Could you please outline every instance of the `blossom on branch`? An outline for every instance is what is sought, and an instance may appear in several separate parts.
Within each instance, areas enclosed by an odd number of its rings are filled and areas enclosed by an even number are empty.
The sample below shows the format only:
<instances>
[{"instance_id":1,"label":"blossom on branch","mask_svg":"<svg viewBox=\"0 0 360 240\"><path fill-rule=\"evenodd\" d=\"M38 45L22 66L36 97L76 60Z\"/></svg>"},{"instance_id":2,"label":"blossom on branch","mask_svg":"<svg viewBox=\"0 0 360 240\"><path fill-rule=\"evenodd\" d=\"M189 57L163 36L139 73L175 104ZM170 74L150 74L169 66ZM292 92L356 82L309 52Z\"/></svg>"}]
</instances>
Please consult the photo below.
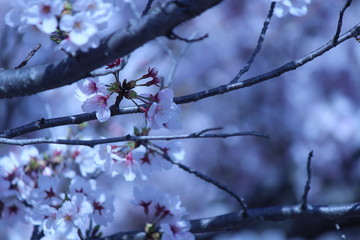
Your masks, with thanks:
<instances>
[{"instance_id":1,"label":"blossom on branch","mask_svg":"<svg viewBox=\"0 0 360 240\"><path fill-rule=\"evenodd\" d=\"M150 100L151 104L145 111L145 117L147 121L148 127L154 130L161 129L159 128L164 127L173 130L177 130L181 128L179 121L178 121L180 117L181 111L180 107L173 102L174 94L172 90L168 88L166 88L159 91L155 96L151 95L146 95L143 97Z\"/></svg>"}]
</instances>

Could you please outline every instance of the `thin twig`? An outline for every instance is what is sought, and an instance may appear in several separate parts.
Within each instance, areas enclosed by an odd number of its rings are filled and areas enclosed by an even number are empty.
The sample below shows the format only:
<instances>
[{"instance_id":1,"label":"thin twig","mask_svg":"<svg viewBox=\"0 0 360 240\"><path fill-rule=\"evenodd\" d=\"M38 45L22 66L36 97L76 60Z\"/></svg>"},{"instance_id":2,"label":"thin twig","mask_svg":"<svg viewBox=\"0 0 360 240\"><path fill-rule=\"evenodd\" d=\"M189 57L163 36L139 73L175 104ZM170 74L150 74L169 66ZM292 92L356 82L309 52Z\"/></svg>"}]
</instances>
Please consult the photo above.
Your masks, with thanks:
<instances>
[{"instance_id":1,"label":"thin twig","mask_svg":"<svg viewBox=\"0 0 360 240\"><path fill-rule=\"evenodd\" d=\"M119 142L132 141L136 142L147 141L154 140L152 141L160 140L164 140L166 141L178 139L184 139L207 138L224 138L240 136L252 136L266 138L270 137L267 135L255 132L245 132L223 133L214 134L210 133L204 133L204 131L194 133L187 134L168 136L136 136L128 135L119 137L99 139L87 140L81 140L59 139L47 138L21 139L16 139L0 138L0 144L16 145L21 146L39 144L44 144L42 143L51 144L74 145L81 145L86 146L93 147L97 145L104 144ZM213 129L207 129L206 132L215 130Z\"/></svg>"},{"instance_id":2,"label":"thin twig","mask_svg":"<svg viewBox=\"0 0 360 240\"><path fill-rule=\"evenodd\" d=\"M17 69L21 68L25 66L26 66L26 65L31 58L35 55L37 51L41 48L41 44L39 42L36 47L33 49L31 51L25 59L16 67L14 68Z\"/></svg>"},{"instance_id":3,"label":"thin twig","mask_svg":"<svg viewBox=\"0 0 360 240\"><path fill-rule=\"evenodd\" d=\"M166 36L170 39L173 40L179 40L183 41L187 43L191 43L199 41L201 41L209 36L207 35L209 34L206 34L200 37L196 38L189 39L185 38L182 37L178 35L172 31Z\"/></svg>"},{"instance_id":4,"label":"thin twig","mask_svg":"<svg viewBox=\"0 0 360 240\"><path fill-rule=\"evenodd\" d=\"M307 211L308 209L308 194L311 188L310 183L311 185L311 162L313 155L313 151L311 151L308 156L307 163L307 179L306 184L304 188L304 192L302 198L302 200L301 209Z\"/></svg>"},{"instance_id":5,"label":"thin twig","mask_svg":"<svg viewBox=\"0 0 360 240\"><path fill-rule=\"evenodd\" d=\"M141 17L145 16L149 11L153 2L153 0L148 0L147 4L145 8L142 13Z\"/></svg>"},{"instance_id":6,"label":"thin twig","mask_svg":"<svg viewBox=\"0 0 360 240\"><path fill-rule=\"evenodd\" d=\"M238 202L242 209L242 214L245 218L247 215L247 206L243 198L239 197L236 193L231 190L225 185L215 179L212 178L208 176L181 163L175 161L171 159L171 158L166 152L162 151L160 147L156 146L155 144L151 144L143 143L144 146L149 149L156 152L157 154L161 155L164 159L168 161L174 165L176 165L183 170L191 174L193 174L199 178L207 182L212 184L223 191L227 193L232 197L236 199L237 203Z\"/></svg>"},{"instance_id":7,"label":"thin twig","mask_svg":"<svg viewBox=\"0 0 360 240\"><path fill-rule=\"evenodd\" d=\"M266 19L263 24L263 29L262 27L261 33L258 40L257 45L254 51L249 59L245 65L239 72L235 77L230 83L231 84L238 82L242 75L248 71L249 71L250 68L255 58L260 51L263 43L264 42L266 33L272 17L273 16L273 12L276 5L276 2L272 2Z\"/></svg>"},{"instance_id":8,"label":"thin twig","mask_svg":"<svg viewBox=\"0 0 360 240\"><path fill-rule=\"evenodd\" d=\"M327 52L341 43L356 36L360 35L360 24L358 24L339 37L337 44L334 44L332 40L328 42L324 45L301 58L287 63L276 69L261 75L247 79L237 83L223 85L210 89L179 97L174 98L174 102L177 104L183 104L193 102L210 97L251 86L278 77L285 73L296 69L302 66ZM79 124L87 121L96 119L95 113L84 113L75 115L50 119L44 119L37 121L12 129L1 132L0 137L9 138L20 136L24 134L52 127L74 124ZM125 107L112 112L112 116L142 112L136 107Z\"/></svg>"},{"instance_id":9,"label":"thin twig","mask_svg":"<svg viewBox=\"0 0 360 240\"><path fill-rule=\"evenodd\" d=\"M164 87L168 87L171 83L172 82L177 69L181 59L183 58L190 47L190 45L193 43L191 42L185 42L184 46L182 48L177 55L178 56L174 56L174 55L170 50L170 55L171 55L173 59L173 63L169 70L168 77L164 79L164 80L162 83L162 88ZM193 33L190 37L190 39L193 39L195 37L196 33Z\"/></svg>"},{"instance_id":10,"label":"thin twig","mask_svg":"<svg viewBox=\"0 0 360 240\"><path fill-rule=\"evenodd\" d=\"M339 15L339 16L336 32L333 38L333 43L336 44L338 43L338 39L340 35L342 26L343 18L345 12L348 7L350 7L350 6L352 2L352 0L347 0L340 12Z\"/></svg>"}]
</instances>

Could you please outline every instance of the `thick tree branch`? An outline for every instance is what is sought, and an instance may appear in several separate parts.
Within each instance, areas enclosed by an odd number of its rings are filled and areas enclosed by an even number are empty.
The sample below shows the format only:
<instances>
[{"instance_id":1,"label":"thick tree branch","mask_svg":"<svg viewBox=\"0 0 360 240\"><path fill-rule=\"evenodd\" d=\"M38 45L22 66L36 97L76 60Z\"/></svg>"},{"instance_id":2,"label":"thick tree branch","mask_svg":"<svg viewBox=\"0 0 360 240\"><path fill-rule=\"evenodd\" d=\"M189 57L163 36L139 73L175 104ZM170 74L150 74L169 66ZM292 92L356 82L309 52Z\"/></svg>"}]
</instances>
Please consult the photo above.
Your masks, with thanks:
<instances>
[{"instance_id":1,"label":"thick tree branch","mask_svg":"<svg viewBox=\"0 0 360 240\"><path fill-rule=\"evenodd\" d=\"M199 15L203 12L221 2L223 0L183 0L179 1L171 1L153 11L139 20L128 29L120 29L101 41L100 46L95 49L91 49L87 52L78 53L75 57L68 57L65 59L57 62L29 67L13 70L0 70L0 98L9 98L34 94L43 91L56 88L73 83L85 77L92 71L118 58L129 54L136 49L159 36L167 35L173 28L186 21Z\"/></svg>"},{"instance_id":2,"label":"thick tree branch","mask_svg":"<svg viewBox=\"0 0 360 240\"><path fill-rule=\"evenodd\" d=\"M310 219L325 219L323 220L332 219L337 220L354 217L360 217L360 203L349 203L351 204L331 205L321 205L313 206L307 210L303 210L300 205L279 206L262 208L247 208L247 217L243 217L243 211L234 212L218 216L194 220L190 220L191 228L191 232L195 234L239 229L246 226L260 222L285 221L291 219L299 218ZM143 240L145 235L140 231L132 231L134 232L117 233L107 237L101 238L101 240L140 239Z\"/></svg>"},{"instance_id":3,"label":"thick tree branch","mask_svg":"<svg viewBox=\"0 0 360 240\"><path fill-rule=\"evenodd\" d=\"M289 62L278 68L267 73L232 84L224 85L218 87L195 93L175 98L174 103L181 104L193 102L209 97L248 87L279 76L286 72L294 70L320 56L335 47L339 44L349 39L360 35L360 24L358 24L340 37L339 38L337 44L334 44L332 40L327 43L316 50L297 60ZM20 127L2 132L0 133L0 137L7 138L11 138L32 132L53 127L74 124L79 124L87 121L96 119L95 113L87 113L70 116L48 119L41 119ZM112 111L112 116L134 113L140 113L141 111L136 107L126 107ZM0 89L1 87L1 78L0 80ZM1 70L0 75L1 77Z\"/></svg>"}]
</instances>

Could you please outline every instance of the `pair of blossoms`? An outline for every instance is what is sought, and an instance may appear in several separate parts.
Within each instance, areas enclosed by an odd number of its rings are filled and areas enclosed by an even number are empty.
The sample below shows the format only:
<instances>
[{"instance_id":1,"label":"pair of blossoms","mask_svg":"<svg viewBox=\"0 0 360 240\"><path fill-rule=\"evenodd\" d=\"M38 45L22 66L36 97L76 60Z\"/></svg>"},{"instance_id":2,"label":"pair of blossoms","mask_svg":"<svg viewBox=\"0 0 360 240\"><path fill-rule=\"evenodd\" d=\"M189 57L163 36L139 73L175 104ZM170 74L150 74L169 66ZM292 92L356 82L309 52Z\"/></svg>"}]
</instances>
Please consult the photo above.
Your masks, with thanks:
<instances>
[{"instance_id":1,"label":"pair of blossoms","mask_svg":"<svg viewBox=\"0 0 360 240\"><path fill-rule=\"evenodd\" d=\"M27 147L19 153L11 153L7 156L0 158L0 220L12 228L18 221L39 226L39 231L45 235L42 239L83 239L87 237L100 237L100 226L106 226L113 221L115 195L110 194L110 189L98 189L96 179L89 179L88 177L99 175L102 171L109 170L112 176L122 171L126 180L133 180L132 176L126 177L134 159L127 156L126 161L117 161L118 157L109 155L106 162L91 148L78 146L66 147L51 145L48 152L40 154L35 147ZM151 235L156 239L170 240L193 239L193 235L189 232L189 223L185 220L186 210L181 205L180 199L158 191L149 186L142 189L134 188L134 199L132 203L143 208L147 221L146 235ZM141 159L147 159L142 164L148 165L148 169L155 170L157 164L164 163L148 153L146 157L142 155ZM173 151L169 149L169 154L174 159ZM101 164L94 168L93 162ZM161 167L170 168L171 164L169 165ZM112 146L114 154L116 148Z\"/></svg>"},{"instance_id":2,"label":"pair of blossoms","mask_svg":"<svg viewBox=\"0 0 360 240\"><path fill-rule=\"evenodd\" d=\"M117 95L116 98L120 100L114 104L119 104L122 99L125 98L134 102L144 114L146 121L146 127L153 130L159 129L163 127L172 130L177 130L181 128L179 120L181 112L181 108L173 102L174 94L170 88L165 88L158 91L155 95L149 94L137 94L134 90L135 87L140 86L144 86L148 87L153 86L159 86L160 82L162 78L158 76L158 70L154 68L149 68L147 73L135 80L128 81L124 80L121 84L118 78L114 82L109 85L99 82L99 78L87 78L82 80L77 83L76 95L83 103L81 107L84 112L96 112L97 119L101 122L107 121L111 117L110 102L110 96L113 94ZM112 68L120 65L122 60L118 59L109 64L107 68ZM150 78L146 83L140 84L137 82Z\"/></svg>"},{"instance_id":3,"label":"pair of blossoms","mask_svg":"<svg viewBox=\"0 0 360 240\"><path fill-rule=\"evenodd\" d=\"M99 45L99 38L98 33L108 27L107 23L114 13L114 9L113 5L102 0L77 0L73 1L55 0L16 0L11 2L13 7L5 16L5 23L9 26L17 28L19 33L23 33L23 41L32 47L40 42L45 48L50 45L49 37L59 44L59 49L62 49L69 53L74 54L78 50L86 51Z\"/></svg>"}]
</instances>

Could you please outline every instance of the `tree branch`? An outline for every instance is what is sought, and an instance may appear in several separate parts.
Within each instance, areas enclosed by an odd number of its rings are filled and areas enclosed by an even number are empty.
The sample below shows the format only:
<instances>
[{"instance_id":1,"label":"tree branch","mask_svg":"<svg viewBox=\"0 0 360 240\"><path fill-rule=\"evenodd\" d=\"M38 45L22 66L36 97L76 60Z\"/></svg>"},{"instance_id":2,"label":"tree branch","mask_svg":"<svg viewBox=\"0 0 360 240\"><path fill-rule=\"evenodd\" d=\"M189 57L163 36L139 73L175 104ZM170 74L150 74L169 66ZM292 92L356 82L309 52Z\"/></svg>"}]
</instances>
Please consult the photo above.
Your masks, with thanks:
<instances>
[{"instance_id":1,"label":"tree branch","mask_svg":"<svg viewBox=\"0 0 360 240\"><path fill-rule=\"evenodd\" d=\"M159 140L166 140L166 141L178 139L185 139L208 138L225 138L239 136L254 136L258 137L269 138L269 136L267 135L255 132L246 132L224 133L213 134L211 133L202 133L203 131L199 132L187 134L168 136L135 136L129 135L118 137L101 139L87 140L81 140L59 139L46 138L24 139L16 139L0 138L0 144L16 145L21 146L27 145L42 144L52 144L75 145L80 145L92 147L96 145L112 143L117 142L131 141L138 142L142 141Z\"/></svg>"},{"instance_id":2,"label":"tree branch","mask_svg":"<svg viewBox=\"0 0 360 240\"><path fill-rule=\"evenodd\" d=\"M289 62L274 70L258 76L244 80L238 83L224 85L214 88L183 96L174 98L174 102L177 104L181 104L195 102L202 99L236 90L254 85L279 76L286 72L294 70L312 60L320 56L335 47L339 44L349 39L360 35L360 24L358 24L344 34L338 39L338 43L334 45L333 41L330 41L316 50L297 60ZM47 128L72 124L79 124L87 121L96 119L95 113L86 113L64 117L48 119L41 119L14 129L4 131L0 133L0 137L6 138L10 138ZM136 107L126 107L119 109L112 110L112 116L134 113L140 113L141 111ZM1 78L0 80L0 94L1 92ZM1 75L1 69L0 71L0 77Z\"/></svg>"},{"instance_id":3,"label":"tree branch","mask_svg":"<svg viewBox=\"0 0 360 240\"><path fill-rule=\"evenodd\" d=\"M219 189L227 193L236 200L239 204L242 210L241 215L246 218L247 214L247 206L243 198L239 196L233 191L225 185L222 183L204 174L185 165L181 163L175 161L165 152L159 147L153 144L149 144L145 142L145 143L142 144L147 148L155 152L171 163L171 164L176 165L181 169L191 174L193 174L197 177L215 186Z\"/></svg>"},{"instance_id":4,"label":"tree branch","mask_svg":"<svg viewBox=\"0 0 360 240\"><path fill-rule=\"evenodd\" d=\"M276 2L272 2L266 19L263 24L263 29L262 27L261 33L258 40L257 45L254 51L248 61L245 65L239 72L235 77L230 83L232 84L238 82L242 75L248 71L249 71L250 68L255 58L260 51L263 43L264 42L266 33L272 17L273 16L273 12L276 5Z\"/></svg>"},{"instance_id":5,"label":"tree branch","mask_svg":"<svg viewBox=\"0 0 360 240\"><path fill-rule=\"evenodd\" d=\"M95 49L91 49L87 52L78 52L74 58L70 56L63 60L47 64L40 65L13 70L0 70L0 98L8 98L29 95L67 85L77 81L85 77L92 71L118 58L129 54L134 50L157 37L167 35L173 28L186 21L199 15L203 12L223 1L221 0L182 0L168 2L140 19L128 29L120 29L102 40L99 47Z\"/></svg>"},{"instance_id":6,"label":"tree branch","mask_svg":"<svg viewBox=\"0 0 360 240\"><path fill-rule=\"evenodd\" d=\"M238 229L253 224L261 222L265 222L284 221L301 217L307 219L307 218L316 219L335 219L337 220L354 217L360 217L360 203L348 203L350 204L326 205L320 205L312 206L310 209L302 210L301 205L278 206L262 208L248 208L246 217L242 217L242 211L233 212L226 214L213 217L198 219L190 221L191 227L190 231L195 234ZM128 232L118 233L99 239L100 240L139 239L144 240L144 234L140 231L134 231L132 232Z\"/></svg>"},{"instance_id":7,"label":"tree branch","mask_svg":"<svg viewBox=\"0 0 360 240\"><path fill-rule=\"evenodd\" d=\"M346 0L345 4L344 5L339 14L339 16L336 32L333 38L334 45L338 43L338 39L341 32L343 17L345 12L348 7L350 7L350 6L352 2L352 0Z\"/></svg>"}]
</instances>

